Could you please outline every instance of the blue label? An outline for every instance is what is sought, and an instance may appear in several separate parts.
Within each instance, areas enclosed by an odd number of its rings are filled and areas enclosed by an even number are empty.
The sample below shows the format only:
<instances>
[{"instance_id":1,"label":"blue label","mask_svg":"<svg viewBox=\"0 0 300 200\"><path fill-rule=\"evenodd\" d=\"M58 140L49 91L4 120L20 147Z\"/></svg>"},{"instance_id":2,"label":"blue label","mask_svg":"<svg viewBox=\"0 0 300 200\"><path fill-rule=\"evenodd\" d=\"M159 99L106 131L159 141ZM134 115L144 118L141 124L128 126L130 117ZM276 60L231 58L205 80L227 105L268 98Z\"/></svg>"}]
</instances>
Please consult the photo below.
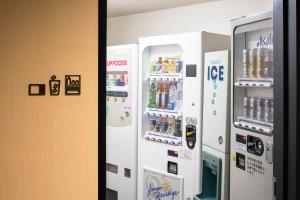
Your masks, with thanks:
<instances>
[{"instance_id":1,"label":"blue label","mask_svg":"<svg viewBox=\"0 0 300 200\"><path fill-rule=\"evenodd\" d=\"M263 47L271 45L273 45L273 36L271 32L268 36L264 36L261 34L257 42L257 47Z\"/></svg>"},{"instance_id":2,"label":"blue label","mask_svg":"<svg viewBox=\"0 0 300 200\"><path fill-rule=\"evenodd\" d=\"M208 80L211 80L216 81L216 80L220 81L224 81L224 66L222 65L218 66L214 65L212 66L208 66Z\"/></svg>"}]
</instances>

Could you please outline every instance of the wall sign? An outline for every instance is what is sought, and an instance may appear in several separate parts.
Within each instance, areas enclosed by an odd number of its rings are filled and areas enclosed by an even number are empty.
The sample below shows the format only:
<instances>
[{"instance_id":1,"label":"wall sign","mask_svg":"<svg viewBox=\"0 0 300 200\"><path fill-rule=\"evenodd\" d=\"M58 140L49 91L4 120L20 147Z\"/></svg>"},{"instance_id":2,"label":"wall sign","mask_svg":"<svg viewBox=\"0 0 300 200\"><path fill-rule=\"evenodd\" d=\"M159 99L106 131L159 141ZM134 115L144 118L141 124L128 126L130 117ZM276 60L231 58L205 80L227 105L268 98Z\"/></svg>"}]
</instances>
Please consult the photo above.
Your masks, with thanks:
<instances>
[{"instance_id":1,"label":"wall sign","mask_svg":"<svg viewBox=\"0 0 300 200\"><path fill-rule=\"evenodd\" d=\"M81 75L65 75L65 95L80 95L81 93ZM46 85L44 84L29 84L28 87L28 95L31 96L45 96L46 92ZM49 88L50 96L57 96L60 94L60 90L61 80L57 80L57 79L56 75L52 75L49 81Z\"/></svg>"},{"instance_id":2,"label":"wall sign","mask_svg":"<svg viewBox=\"0 0 300 200\"><path fill-rule=\"evenodd\" d=\"M81 91L81 76L79 75L65 75L65 95L80 95Z\"/></svg>"},{"instance_id":3,"label":"wall sign","mask_svg":"<svg viewBox=\"0 0 300 200\"><path fill-rule=\"evenodd\" d=\"M28 89L28 95L31 96L44 96L45 94L45 84L29 84Z\"/></svg>"},{"instance_id":4,"label":"wall sign","mask_svg":"<svg viewBox=\"0 0 300 200\"><path fill-rule=\"evenodd\" d=\"M49 83L50 95L53 96L58 96L60 92L60 80L56 80L56 77L57 76L53 75L50 80Z\"/></svg>"}]
</instances>

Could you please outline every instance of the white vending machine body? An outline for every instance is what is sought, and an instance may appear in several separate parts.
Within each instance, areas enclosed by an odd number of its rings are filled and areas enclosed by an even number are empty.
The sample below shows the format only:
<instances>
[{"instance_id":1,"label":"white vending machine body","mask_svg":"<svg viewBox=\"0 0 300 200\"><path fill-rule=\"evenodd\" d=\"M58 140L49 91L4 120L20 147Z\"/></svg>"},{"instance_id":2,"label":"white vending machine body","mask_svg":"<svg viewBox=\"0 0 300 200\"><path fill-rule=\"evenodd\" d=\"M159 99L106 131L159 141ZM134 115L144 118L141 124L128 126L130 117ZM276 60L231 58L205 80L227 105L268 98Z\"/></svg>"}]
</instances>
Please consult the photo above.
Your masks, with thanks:
<instances>
[{"instance_id":1,"label":"white vending machine body","mask_svg":"<svg viewBox=\"0 0 300 200\"><path fill-rule=\"evenodd\" d=\"M138 45L133 44L131 45L111 46L107 48L107 81L106 104L107 133L106 138L106 144L107 148L106 157L107 179L108 199L129 200L136 200L137 160L137 117L138 109L137 110L138 99Z\"/></svg>"},{"instance_id":2,"label":"white vending machine body","mask_svg":"<svg viewBox=\"0 0 300 200\"><path fill-rule=\"evenodd\" d=\"M232 76L231 85L232 89L231 98L231 131L230 186L230 200L251 200L255 199L260 200L273 200L274 193L273 188L273 108L273 85L277 83L273 79L273 12L268 12L239 19L232 22Z\"/></svg>"},{"instance_id":3,"label":"white vending machine body","mask_svg":"<svg viewBox=\"0 0 300 200\"><path fill-rule=\"evenodd\" d=\"M221 35L204 32L188 33L140 38L139 43L139 110L138 149L138 200L150 200L154 199L171 200L171 199L182 200L193 199L193 196L201 191L201 177L202 113L203 77L203 66L204 52L225 49L229 44L228 37Z\"/></svg>"},{"instance_id":4,"label":"white vending machine body","mask_svg":"<svg viewBox=\"0 0 300 200\"><path fill-rule=\"evenodd\" d=\"M230 84L231 80L230 61L230 50L226 50L224 51L218 51L205 53L204 86L203 109L203 141L202 152L217 159L221 163L220 166L216 165L214 162L210 162L208 166L202 166L210 168L203 171L202 178L203 192L201 196L205 199L210 198L222 200L229 200L229 175L230 131ZM230 37L228 37L228 45L227 49L230 48ZM212 169L217 168L219 168L216 174ZM209 159L205 160L202 162L209 162ZM213 190L213 193L209 192Z\"/></svg>"}]
</instances>

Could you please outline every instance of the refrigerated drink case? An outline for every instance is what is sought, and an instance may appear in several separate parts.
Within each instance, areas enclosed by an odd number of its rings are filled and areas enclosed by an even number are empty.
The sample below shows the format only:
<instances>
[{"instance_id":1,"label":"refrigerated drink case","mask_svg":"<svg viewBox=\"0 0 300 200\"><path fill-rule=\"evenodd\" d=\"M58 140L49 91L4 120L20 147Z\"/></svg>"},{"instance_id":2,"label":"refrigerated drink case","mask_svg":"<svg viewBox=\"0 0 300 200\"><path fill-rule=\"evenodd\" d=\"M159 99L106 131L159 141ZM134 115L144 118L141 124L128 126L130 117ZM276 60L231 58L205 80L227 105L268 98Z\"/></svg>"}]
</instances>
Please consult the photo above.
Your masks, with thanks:
<instances>
[{"instance_id":1,"label":"refrigerated drink case","mask_svg":"<svg viewBox=\"0 0 300 200\"><path fill-rule=\"evenodd\" d=\"M273 199L273 167L272 163L273 145L273 88L274 83L273 76L273 29L272 12L268 12L263 14L244 18L233 21L232 50L233 48L232 63L233 64L232 71L232 109L231 152L231 169L230 200L250 200L254 199L263 200L269 200Z\"/></svg>"}]
</instances>

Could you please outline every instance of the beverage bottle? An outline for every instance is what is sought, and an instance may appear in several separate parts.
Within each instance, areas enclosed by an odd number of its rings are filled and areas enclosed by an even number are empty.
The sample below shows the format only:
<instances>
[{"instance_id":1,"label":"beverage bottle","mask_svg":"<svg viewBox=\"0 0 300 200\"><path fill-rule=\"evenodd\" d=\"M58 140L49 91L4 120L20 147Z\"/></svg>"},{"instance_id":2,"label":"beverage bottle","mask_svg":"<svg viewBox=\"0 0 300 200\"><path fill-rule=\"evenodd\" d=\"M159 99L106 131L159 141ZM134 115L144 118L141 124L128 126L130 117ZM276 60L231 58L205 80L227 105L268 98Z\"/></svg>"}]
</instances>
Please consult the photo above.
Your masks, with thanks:
<instances>
[{"instance_id":1,"label":"beverage bottle","mask_svg":"<svg viewBox=\"0 0 300 200\"><path fill-rule=\"evenodd\" d=\"M156 125L155 132L160 132L161 128L161 121L159 117L156 121Z\"/></svg>"},{"instance_id":2,"label":"beverage bottle","mask_svg":"<svg viewBox=\"0 0 300 200\"><path fill-rule=\"evenodd\" d=\"M168 73L168 67L169 63L167 59L165 60L164 61L162 65L162 73Z\"/></svg>"},{"instance_id":3,"label":"beverage bottle","mask_svg":"<svg viewBox=\"0 0 300 200\"><path fill-rule=\"evenodd\" d=\"M164 109L165 109L167 104L166 105L167 99L167 88L166 84L163 84L163 87L161 97L162 95L161 102L161 108Z\"/></svg>"},{"instance_id":4,"label":"beverage bottle","mask_svg":"<svg viewBox=\"0 0 300 200\"><path fill-rule=\"evenodd\" d=\"M161 108L162 95L161 88L161 84L158 83L157 87L156 98L156 108Z\"/></svg>"},{"instance_id":5,"label":"beverage bottle","mask_svg":"<svg viewBox=\"0 0 300 200\"><path fill-rule=\"evenodd\" d=\"M151 62L151 71L150 69L151 73L156 73L157 71L156 72L157 68L157 65L155 61Z\"/></svg>"},{"instance_id":6,"label":"beverage bottle","mask_svg":"<svg viewBox=\"0 0 300 200\"><path fill-rule=\"evenodd\" d=\"M149 98L149 103L148 107L151 108L157 107L156 106L156 87L154 82L153 81L150 87Z\"/></svg>"},{"instance_id":7,"label":"beverage bottle","mask_svg":"<svg viewBox=\"0 0 300 200\"><path fill-rule=\"evenodd\" d=\"M156 119L154 118L150 118L150 124L149 131L155 131L156 123Z\"/></svg>"},{"instance_id":8,"label":"beverage bottle","mask_svg":"<svg viewBox=\"0 0 300 200\"><path fill-rule=\"evenodd\" d=\"M162 61L162 57L159 57L156 68L156 72L158 73L162 73L162 66L163 62Z\"/></svg>"},{"instance_id":9,"label":"beverage bottle","mask_svg":"<svg viewBox=\"0 0 300 200\"><path fill-rule=\"evenodd\" d=\"M181 137L182 136L181 125L181 121L179 120L175 120L175 128L174 126L175 130L174 135L178 137Z\"/></svg>"},{"instance_id":10,"label":"beverage bottle","mask_svg":"<svg viewBox=\"0 0 300 200\"><path fill-rule=\"evenodd\" d=\"M169 62L168 71L170 73L176 73L176 63L175 58L170 58L168 62Z\"/></svg>"},{"instance_id":11,"label":"beverage bottle","mask_svg":"<svg viewBox=\"0 0 300 200\"><path fill-rule=\"evenodd\" d=\"M168 105L168 109L173 110L174 110L175 106L175 85L171 83L170 85L169 92L169 96L168 101L169 99Z\"/></svg>"}]
</instances>

